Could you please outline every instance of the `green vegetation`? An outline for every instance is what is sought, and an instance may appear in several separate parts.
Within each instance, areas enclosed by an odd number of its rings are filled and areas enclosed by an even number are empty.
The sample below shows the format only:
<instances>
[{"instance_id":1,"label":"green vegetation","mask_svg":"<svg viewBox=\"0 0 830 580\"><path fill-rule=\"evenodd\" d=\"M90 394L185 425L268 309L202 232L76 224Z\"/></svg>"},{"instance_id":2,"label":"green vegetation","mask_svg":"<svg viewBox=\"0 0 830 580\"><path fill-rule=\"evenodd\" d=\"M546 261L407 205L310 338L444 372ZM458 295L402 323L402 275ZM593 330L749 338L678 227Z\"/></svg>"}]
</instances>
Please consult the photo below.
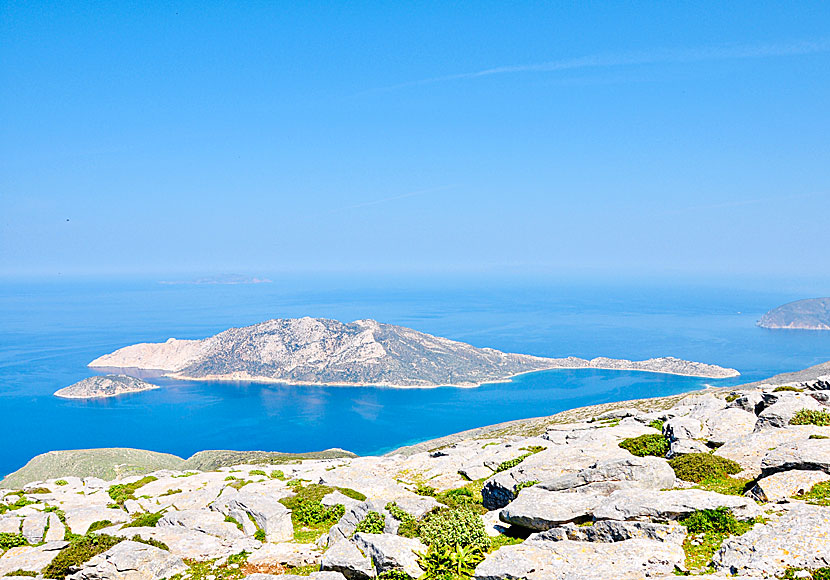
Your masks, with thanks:
<instances>
[{"instance_id":1,"label":"green vegetation","mask_svg":"<svg viewBox=\"0 0 830 580\"><path fill-rule=\"evenodd\" d=\"M801 499L805 499L809 503L824 506L830 506L830 481L816 483L808 492L801 497Z\"/></svg>"},{"instance_id":2,"label":"green vegetation","mask_svg":"<svg viewBox=\"0 0 830 580\"><path fill-rule=\"evenodd\" d=\"M78 567L93 557L108 550L124 539L105 535L89 535L79 537L73 540L70 545L63 549L58 554L45 570L43 575L47 578L62 580Z\"/></svg>"},{"instance_id":3,"label":"green vegetation","mask_svg":"<svg viewBox=\"0 0 830 580\"><path fill-rule=\"evenodd\" d=\"M739 398L740 398L740 395L736 393L731 393L733 394L728 395L725 397L725 401L729 403L733 402Z\"/></svg>"},{"instance_id":4,"label":"green vegetation","mask_svg":"<svg viewBox=\"0 0 830 580\"><path fill-rule=\"evenodd\" d=\"M42 487L37 487L35 488L31 488L26 490L25 493L28 494L47 494L52 492L48 488Z\"/></svg>"},{"instance_id":5,"label":"green vegetation","mask_svg":"<svg viewBox=\"0 0 830 580\"><path fill-rule=\"evenodd\" d=\"M746 492L753 486L754 480L750 478L735 478L724 474L724 475L712 477L705 479L696 486L697 488L709 491L713 491L721 494L742 496Z\"/></svg>"},{"instance_id":6,"label":"green vegetation","mask_svg":"<svg viewBox=\"0 0 830 580\"><path fill-rule=\"evenodd\" d=\"M759 520L744 522L738 521L728 508L720 507L715 509L698 510L678 523L688 528L689 534L684 541L683 546L686 556L686 567L691 570L708 569L713 555L720 547L726 538L733 535L742 535L751 529Z\"/></svg>"},{"instance_id":7,"label":"green vegetation","mask_svg":"<svg viewBox=\"0 0 830 580\"><path fill-rule=\"evenodd\" d=\"M268 477L267 476L266 472L264 470L257 469L249 471L249 476L259 475Z\"/></svg>"},{"instance_id":8,"label":"green vegetation","mask_svg":"<svg viewBox=\"0 0 830 580\"><path fill-rule=\"evenodd\" d=\"M10 495L19 495L19 499L14 503L9 505L4 503L0 503L0 515L10 510L16 510L26 506L34 504L35 502L30 500L23 495L22 496L22 492L18 492L18 494L7 494Z\"/></svg>"},{"instance_id":9,"label":"green vegetation","mask_svg":"<svg viewBox=\"0 0 830 580\"><path fill-rule=\"evenodd\" d=\"M311 573L319 571L321 565L317 564L310 564L308 565L291 567L289 566L286 570L286 574L302 576L309 576Z\"/></svg>"},{"instance_id":10,"label":"green vegetation","mask_svg":"<svg viewBox=\"0 0 830 580\"><path fill-rule=\"evenodd\" d=\"M63 479L60 479L56 481L55 480L55 484L59 486L64 486L68 485L68 483L67 481Z\"/></svg>"},{"instance_id":11,"label":"green vegetation","mask_svg":"<svg viewBox=\"0 0 830 580\"><path fill-rule=\"evenodd\" d=\"M527 458L546 449L545 447L539 446L530 446L532 447L521 448L520 450L528 451L527 452L513 459L502 462L496 469L495 472L497 473L508 470L518 465Z\"/></svg>"},{"instance_id":12,"label":"green vegetation","mask_svg":"<svg viewBox=\"0 0 830 580\"><path fill-rule=\"evenodd\" d=\"M826 439L830 438L830 437L824 435L816 434L811 434L808 439Z\"/></svg>"},{"instance_id":13,"label":"green vegetation","mask_svg":"<svg viewBox=\"0 0 830 580\"><path fill-rule=\"evenodd\" d=\"M295 495L278 500L291 511L292 522L294 526L295 540L302 543L314 541L329 530L345 513L345 507L339 504L331 507L322 506L321 499L336 490L350 498L361 501L365 500L365 495L352 489L334 487L317 484L311 484L304 487L300 481L294 488Z\"/></svg>"},{"instance_id":14,"label":"green vegetation","mask_svg":"<svg viewBox=\"0 0 830 580\"><path fill-rule=\"evenodd\" d=\"M789 423L792 425L805 425L830 426L830 413L820 410L800 409L802 410L797 411Z\"/></svg>"},{"instance_id":15,"label":"green vegetation","mask_svg":"<svg viewBox=\"0 0 830 580\"><path fill-rule=\"evenodd\" d=\"M809 578L813 580L830 580L830 566L812 570L800 568L787 568L781 580L804 580L803 575L797 575L798 572L806 571L810 574Z\"/></svg>"},{"instance_id":16,"label":"green vegetation","mask_svg":"<svg viewBox=\"0 0 830 580\"><path fill-rule=\"evenodd\" d=\"M155 527L160 519L164 516L164 512L157 512L155 513L144 513L135 515L132 521L122 526L122 528L135 527Z\"/></svg>"},{"instance_id":17,"label":"green vegetation","mask_svg":"<svg viewBox=\"0 0 830 580\"><path fill-rule=\"evenodd\" d=\"M654 420L649 423L649 427L653 428L661 432L662 433L664 425L664 422L661 420Z\"/></svg>"},{"instance_id":18,"label":"green vegetation","mask_svg":"<svg viewBox=\"0 0 830 580\"><path fill-rule=\"evenodd\" d=\"M171 476L174 478L184 478L191 477L198 474L198 472L190 471L185 472L185 473Z\"/></svg>"},{"instance_id":19,"label":"green vegetation","mask_svg":"<svg viewBox=\"0 0 830 580\"><path fill-rule=\"evenodd\" d=\"M619 443L619 447L627 450L633 455L640 457L651 456L663 457L669 452L669 444L666 438L661 434L646 434L638 437L625 439Z\"/></svg>"},{"instance_id":20,"label":"green vegetation","mask_svg":"<svg viewBox=\"0 0 830 580\"><path fill-rule=\"evenodd\" d=\"M182 493L182 489L171 489L159 495L161 496L158 497L168 496L176 494Z\"/></svg>"},{"instance_id":21,"label":"green vegetation","mask_svg":"<svg viewBox=\"0 0 830 580\"><path fill-rule=\"evenodd\" d=\"M118 507L123 507L126 500L135 499L135 491L141 487L147 484L157 480L157 478L153 476L146 476L133 483L127 484L115 484L109 488L108 493Z\"/></svg>"},{"instance_id":22,"label":"green vegetation","mask_svg":"<svg viewBox=\"0 0 830 580\"><path fill-rule=\"evenodd\" d=\"M426 553L418 554L418 564L425 572L418 580L462 580L471 578L477 565L483 560L485 555L482 549L476 546L457 546L430 546Z\"/></svg>"},{"instance_id":23,"label":"green vegetation","mask_svg":"<svg viewBox=\"0 0 830 580\"><path fill-rule=\"evenodd\" d=\"M413 580L411 576L402 571L398 570L389 570L382 573L378 576L378 580Z\"/></svg>"},{"instance_id":24,"label":"green vegetation","mask_svg":"<svg viewBox=\"0 0 830 580\"><path fill-rule=\"evenodd\" d=\"M18 533L18 534L2 532L0 535L0 552L5 551L11 548L27 545L27 541L23 535Z\"/></svg>"},{"instance_id":25,"label":"green vegetation","mask_svg":"<svg viewBox=\"0 0 830 580\"><path fill-rule=\"evenodd\" d=\"M132 541L149 545L166 551L170 551L169 547L164 543L160 541L156 540L152 538L143 538L137 534L131 538Z\"/></svg>"},{"instance_id":26,"label":"green vegetation","mask_svg":"<svg viewBox=\"0 0 830 580\"><path fill-rule=\"evenodd\" d=\"M728 459L706 453L693 453L684 455L672 459L668 462L674 470L677 477L683 480L698 483L715 478L720 478L728 474L736 474L743 470L738 463Z\"/></svg>"},{"instance_id":27,"label":"green vegetation","mask_svg":"<svg viewBox=\"0 0 830 580\"><path fill-rule=\"evenodd\" d=\"M27 571L20 569L7 573L5 576L10 577L19 577L23 576L28 577L37 577L39 573L32 571Z\"/></svg>"},{"instance_id":28,"label":"green vegetation","mask_svg":"<svg viewBox=\"0 0 830 580\"><path fill-rule=\"evenodd\" d=\"M390 502L385 507L385 508L395 520L399 521L398 535L411 538L417 537L419 532L419 522L411 515L402 509L394 502Z\"/></svg>"},{"instance_id":29,"label":"green vegetation","mask_svg":"<svg viewBox=\"0 0 830 580\"><path fill-rule=\"evenodd\" d=\"M515 496L518 496L520 491L525 488L530 487L540 482L537 480L529 480L520 483L517 485L514 491Z\"/></svg>"},{"instance_id":30,"label":"green vegetation","mask_svg":"<svg viewBox=\"0 0 830 580\"><path fill-rule=\"evenodd\" d=\"M240 580L247 575L245 571L246 562L249 555L246 551L241 553L229 556L226 561L217 560L203 561L197 561L185 559L185 563L190 568L183 574L178 574L171 577L170 580L181 580L186 577L190 580Z\"/></svg>"},{"instance_id":31,"label":"green vegetation","mask_svg":"<svg viewBox=\"0 0 830 580\"><path fill-rule=\"evenodd\" d=\"M416 487L413 491L417 494L422 496L431 497L435 497L437 493L436 489L426 484L418 483Z\"/></svg>"},{"instance_id":32,"label":"green vegetation","mask_svg":"<svg viewBox=\"0 0 830 580\"><path fill-rule=\"evenodd\" d=\"M254 535L254 539L259 541L261 542L265 542L267 538L265 531L261 529L257 529Z\"/></svg>"},{"instance_id":33,"label":"green vegetation","mask_svg":"<svg viewBox=\"0 0 830 580\"><path fill-rule=\"evenodd\" d=\"M363 519L356 525L355 533L382 534L385 527L385 519L383 515L375 511L369 511Z\"/></svg>"},{"instance_id":34,"label":"green vegetation","mask_svg":"<svg viewBox=\"0 0 830 580\"><path fill-rule=\"evenodd\" d=\"M91 524L90 525L87 531L87 535L101 529L103 529L111 526L114 524L109 520L99 520L101 521L96 521Z\"/></svg>"},{"instance_id":35,"label":"green vegetation","mask_svg":"<svg viewBox=\"0 0 830 580\"><path fill-rule=\"evenodd\" d=\"M779 386L775 388L774 387L773 392L803 392L803 389L792 386Z\"/></svg>"},{"instance_id":36,"label":"green vegetation","mask_svg":"<svg viewBox=\"0 0 830 580\"><path fill-rule=\"evenodd\" d=\"M419 525L419 536L426 545L439 547L452 546L474 546L486 551L490 544L490 540L486 533L482 518L475 510L468 506L460 506L462 507L442 509L429 513Z\"/></svg>"},{"instance_id":37,"label":"green vegetation","mask_svg":"<svg viewBox=\"0 0 830 580\"><path fill-rule=\"evenodd\" d=\"M283 471L279 470L273 470L270 475L271 480L272 479L277 479L283 481L285 480L285 475Z\"/></svg>"},{"instance_id":38,"label":"green vegetation","mask_svg":"<svg viewBox=\"0 0 830 580\"><path fill-rule=\"evenodd\" d=\"M307 499L300 501L297 507L292 513L292 519L296 519L297 522L307 525L313 525L327 522L333 524L337 522L345 513L345 509L343 505L339 504L329 507L324 506L321 502Z\"/></svg>"}]
</instances>

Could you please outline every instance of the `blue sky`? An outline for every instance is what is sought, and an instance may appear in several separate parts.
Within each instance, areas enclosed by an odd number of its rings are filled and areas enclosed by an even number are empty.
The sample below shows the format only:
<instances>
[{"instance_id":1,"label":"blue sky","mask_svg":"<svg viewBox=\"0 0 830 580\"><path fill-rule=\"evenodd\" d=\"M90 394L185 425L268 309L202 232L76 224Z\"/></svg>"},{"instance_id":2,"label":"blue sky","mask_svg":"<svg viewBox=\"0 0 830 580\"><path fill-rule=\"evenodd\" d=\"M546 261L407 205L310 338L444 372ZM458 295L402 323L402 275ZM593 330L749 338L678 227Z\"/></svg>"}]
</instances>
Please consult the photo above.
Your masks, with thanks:
<instances>
[{"instance_id":1,"label":"blue sky","mask_svg":"<svg viewBox=\"0 0 830 580\"><path fill-rule=\"evenodd\" d=\"M830 204L830 5L825 2L640 2L443 2L37 3L0 0L0 275L269 273L286 271L540 273L565 272L809 276L830 266L826 227Z\"/></svg>"}]
</instances>

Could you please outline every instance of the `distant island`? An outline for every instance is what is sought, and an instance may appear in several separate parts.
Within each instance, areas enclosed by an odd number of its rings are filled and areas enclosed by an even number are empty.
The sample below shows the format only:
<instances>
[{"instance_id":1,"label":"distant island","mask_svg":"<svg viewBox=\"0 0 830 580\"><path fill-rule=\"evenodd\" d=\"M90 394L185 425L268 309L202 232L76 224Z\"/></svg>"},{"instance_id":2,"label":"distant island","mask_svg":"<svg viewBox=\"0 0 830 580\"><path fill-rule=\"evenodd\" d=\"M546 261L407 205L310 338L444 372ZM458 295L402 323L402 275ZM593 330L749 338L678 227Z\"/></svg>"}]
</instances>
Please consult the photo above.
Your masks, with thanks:
<instances>
[{"instance_id":1,"label":"distant island","mask_svg":"<svg viewBox=\"0 0 830 580\"><path fill-rule=\"evenodd\" d=\"M61 398L76 399L103 398L161 388L160 387L133 377L122 375L107 375L87 378L55 392L53 395Z\"/></svg>"},{"instance_id":2,"label":"distant island","mask_svg":"<svg viewBox=\"0 0 830 580\"><path fill-rule=\"evenodd\" d=\"M430 335L409 328L367 320L345 323L334 320L307 317L298 319L276 319L242 328L233 328L203 340L180 340L172 338L163 343L143 343L125 347L96 359L88 364L92 368L158 370L170 377L186 380L275 382L295 384L343 386L429 387L446 386L472 387L487 383L505 381L519 374L547 369L585 368L646 371L710 378L729 378L740 374L734 369L668 357L637 361L601 357L589 360L574 357L550 358L502 352Z\"/></svg>"},{"instance_id":3,"label":"distant island","mask_svg":"<svg viewBox=\"0 0 830 580\"><path fill-rule=\"evenodd\" d=\"M780 306L766 313L757 323L759 327L771 329L826 330L830 330L830 297L799 300Z\"/></svg>"}]
</instances>

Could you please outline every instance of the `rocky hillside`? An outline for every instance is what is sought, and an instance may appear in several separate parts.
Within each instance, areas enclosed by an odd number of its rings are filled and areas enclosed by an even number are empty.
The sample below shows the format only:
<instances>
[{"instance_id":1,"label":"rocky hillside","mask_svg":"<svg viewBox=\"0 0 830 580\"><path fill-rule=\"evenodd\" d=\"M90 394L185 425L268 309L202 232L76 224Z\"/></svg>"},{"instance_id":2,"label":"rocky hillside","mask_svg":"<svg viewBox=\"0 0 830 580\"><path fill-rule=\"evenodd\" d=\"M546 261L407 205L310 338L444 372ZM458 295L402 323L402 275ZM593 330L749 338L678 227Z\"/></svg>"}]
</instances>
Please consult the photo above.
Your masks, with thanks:
<instances>
[{"instance_id":1,"label":"rocky hillside","mask_svg":"<svg viewBox=\"0 0 830 580\"><path fill-rule=\"evenodd\" d=\"M381 457L335 457L252 465L244 464L207 471L175 469L111 480L57 476L0 492L0 574L82 579L292 579L307 576L324 579L474 578L478 580L548 579L591 580L656 578L667 580L686 574L708 579L745 578L827 578L830 562L830 381L815 380L783 387L740 388L655 401L650 412L631 404L603 413L573 415L570 421L536 422L533 435L499 429L412 451Z\"/></svg>"},{"instance_id":2,"label":"rocky hillside","mask_svg":"<svg viewBox=\"0 0 830 580\"><path fill-rule=\"evenodd\" d=\"M830 298L816 298L795 301L778 307L764 314L757 324L759 327L775 329L830 330Z\"/></svg>"},{"instance_id":3,"label":"rocky hillside","mask_svg":"<svg viewBox=\"0 0 830 580\"><path fill-rule=\"evenodd\" d=\"M590 361L573 357L557 359L505 353L490 348L477 348L467 344L372 320L361 320L346 324L335 320L304 318L272 320L244 328L234 328L202 340L169 340L163 343L144 343L126 347L92 361L89 366L97 368L148 369L167 371L169 376L191 380L243 380L288 382L296 384L375 385L404 387L475 386L488 382L502 381L521 373L554 368L606 368L660 372L717 378L731 377L740 374L735 370L668 357L638 361L598 358Z\"/></svg>"},{"instance_id":4,"label":"rocky hillside","mask_svg":"<svg viewBox=\"0 0 830 580\"><path fill-rule=\"evenodd\" d=\"M136 378L124 375L107 375L90 377L56 391L53 395L61 398L78 399L104 398L149 390L158 389L159 387Z\"/></svg>"}]
</instances>

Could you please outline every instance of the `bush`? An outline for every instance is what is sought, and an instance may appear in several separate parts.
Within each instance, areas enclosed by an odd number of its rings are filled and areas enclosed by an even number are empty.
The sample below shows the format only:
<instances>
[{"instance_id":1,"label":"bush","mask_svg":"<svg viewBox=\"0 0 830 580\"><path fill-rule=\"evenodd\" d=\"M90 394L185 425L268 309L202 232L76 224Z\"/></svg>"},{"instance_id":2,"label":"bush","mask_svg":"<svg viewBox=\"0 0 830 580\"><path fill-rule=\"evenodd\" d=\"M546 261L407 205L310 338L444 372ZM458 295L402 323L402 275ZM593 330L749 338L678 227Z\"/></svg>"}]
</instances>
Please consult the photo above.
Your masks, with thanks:
<instances>
[{"instance_id":1,"label":"bush","mask_svg":"<svg viewBox=\"0 0 830 580\"><path fill-rule=\"evenodd\" d=\"M369 511L364 518L364 519L359 522L354 533L382 534L385 527L385 519L383 515L375 511Z\"/></svg>"},{"instance_id":2,"label":"bush","mask_svg":"<svg viewBox=\"0 0 830 580\"><path fill-rule=\"evenodd\" d=\"M378 576L378 580L413 580L411 576L402 571L392 569L394 570L388 570L382 573Z\"/></svg>"},{"instance_id":3,"label":"bush","mask_svg":"<svg viewBox=\"0 0 830 580\"><path fill-rule=\"evenodd\" d=\"M739 523L729 509L725 507L719 507L715 509L706 509L696 511L687 518L679 521L692 533L705 533L709 532L731 534L739 533L740 528Z\"/></svg>"},{"instance_id":4,"label":"bush","mask_svg":"<svg viewBox=\"0 0 830 580\"><path fill-rule=\"evenodd\" d=\"M419 526L419 534L422 540L426 545L439 547L448 546L474 546L486 550L490 544L490 540L486 533L483 521L478 513L469 507L460 507L453 509L441 509L428 514Z\"/></svg>"},{"instance_id":5,"label":"bush","mask_svg":"<svg viewBox=\"0 0 830 580\"><path fill-rule=\"evenodd\" d=\"M11 548L27 545L27 541L23 535L19 534L2 532L0 535L0 551L5 551Z\"/></svg>"},{"instance_id":6,"label":"bush","mask_svg":"<svg viewBox=\"0 0 830 580\"><path fill-rule=\"evenodd\" d=\"M830 506L830 482L821 482L815 484L810 490L810 491L803 495L802 498L813 504L825 506Z\"/></svg>"},{"instance_id":7,"label":"bush","mask_svg":"<svg viewBox=\"0 0 830 580\"><path fill-rule=\"evenodd\" d=\"M435 497L437 493L436 489L428 485L422 484L419 483L414 491L418 495L429 497Z\"/></svg>"},{"instance_id":8,"label":"bush","mask_svg":"<svg viewBox=\"0 0 830 580\"><path fill-rule=\"evenodd\" d=\"M830 413L822 410L816 410L802 409L797 411L789 423L792 425L805 425L830 426Z\"/></svg>"},{"instance_id":9,"label":"bush","mask_svg":"<svg viewBox=\"0 0 830 580\"><path fill-rule=\"evenodd\" d=\"M166 551L170 551L169 547L164 543L160 541L150 538L145 539L140 536L136 534L132 537L132 541L149 545Z\"/></svg>"},{"instance_id":10,"label":"bush","mask_svg":"<svg viewBox=\"0 0 830 580\"><path fill-rule=\"evenodd\" d=\"M267 476L266 472L263 470L258 469L254 469L249 472L249 476L259 475L262 476Z\"/></svg>"},{"instance_id":11,"label":"bush","mask_svg":"<svg viewBox=\"0 0 830 580\"><path fill-rule=\"evenodd\" d=\"M157 478L153 476L147 476L135 482L128 484L115 484L108 489L108 493L111 498L119 507L123 506L124 502L129 499L135 499L134 493L139 488L147 484L157 480Z\"/></svg>"},{"instance_id":12,"label":"bush","mask_svg":"<svg viewBox=\"0 0 830 580\"><path fill-rule=\"evenodd\" d=\"M741 398L739 394L734 393L725 397L725 402L729 403L733 402L739 398Z\"/></svg>"},{"instance_id":13,"label":"bush","mask_svg":"<svg viewBox=\"0 0 830 580\"><path fill-rule=\"evenodd\" d=\"M143 513L134 517L132 521L122 526L122 528L133 527L155 527L164 514L161 511L156 513Z\"/></svg>"},{"instance_id":14,"label":"bush","mask_svg":"<svg viewBox=\"0 0 830 580\"><path fill-rule=\"evenodd\" d=\"M779 386L775 388L774 387L773 392L803 392L803 389L792 386Z\"/></svg>"},{"instance_id":15,"label":"bush","mask_svg":"<svg viewBox=\"0 0 830 580\"><path fill-rule=\"evenodd\" d=\"M808 439L826 439L830 438L830 437L824 435L816 434L811 434Z\"/></svg>"},{"instance_id":16,"label":"bush","mask_svg":"<svg viewBox=\"0 0 830 580\"><path fill-rule=\"evenodd\" d=\"M62 580L73 572L83 564L95 556L106 551L120 542L124 539L105 535L92 535L80 537L58 553L58 554L44 571L44 576L48 578Z\"/></svg>"},{"instance_id":17,"label":"bush","mask_svg":"<svg viewBox=\"0 0 830 580\"><path fill-rule=\"evenodd\" d=\"M301 499L296 507L292 512L292 517L299 523L312 525L327 522L335 523L344 515L345 511L344 506L340 504L330 507L326 507L319 501L308 499Z\"/></svg>"},{"instance_id":18,"label":"bush","mask_svg":"<svg viewBox=\"0 0 830 580\"><path fill-rule=\"evenodd\" d=\"M418 564L425 572L418 580L443 580L468 579L474 574L475 568L485 557L484 551L479 546L456 546L430 546L426 553L419 553Z\"/></svg>"},{"instance_id":19,"label":"bush","mask_svg":"<svg viewBox=\"0 0 830 580\"><path fill-rule=\"evenodd\" d=\"M257 530L254 535L254 539L259 541L261 542L265 542L266 540L266 535L265 531L261 529L257 529Z\"/></svg>"},{"instance_id":20,"label":"bush","mask_svg":"<svg viewBox=\"0 0 830 580\"><path fill-rule=\"evenodd\" d=\"M649 423L649 427L651 427L661 432L662 433L664 425L664 422L660 420L654 420Z\"/></svg>"},{"instance_id":21,"label":"bush","mask_svg":"<svg viewBox=\"0 0 830 580\"><path fill-rule=\"evenodd\" d=\"M42 487L34 487L36 488L31 488L26 490L25 493L28 494L47 494L52 492L48 488Z\"/></svg>"},{"instance_id":22,"label":"bush","mask_svg":"<svg viewBox=\"0 0 830 580\"><path fill-rule=\"evenodd\" d=\"M285 476L283 471L279 470L275 470L271 472L270 476L272 479L285 480Z\"/></svg>"},{"instance_id":23,"label":"bush","mask_svg":"<svg viewBox=\"0 0 830 580\"><path fill-rule=\"evenodd\" d=\"M633 455L640 457L649 456L665 457L669 450L669 444L665 437L661 434L646 434L633 438L625 439L619 443L619 447L627 450Z\"/></svg>"},{"instance_id":24,"label":"bush","mask_svg":"<svg viewBox=\"0 0 830 580\"><path fill-rule=\"evenodd\" d=\"M737 463L728 459L706 453L693 453L684 455L672 459L668 462L674 470L677 477L683 480L698 483L711 479L721 477L725 475L739 473L743 468Z\"/></svg>"},{"instance_id":25,"label":"bush","mask_svg":"<svg viewBox=\"0 0 830 580\"><path fill-rule=\"evenodd\" d=\"M55 484L59 486L64 486L68 485L68 482L65 480L62 479L55 481Z\"/></svg>"},{"instance_id":26,"label":"bush","mask_svg":"<svg viewBox=\"0 0 830 580\"><path fill-rule=\"evenodd\" d=\"M113 525L110 520L99 520L101 521L96 521L91 524L90 525L87 531L87 535L101 529L109 527Z\"/></svg>"}]
</instances>

